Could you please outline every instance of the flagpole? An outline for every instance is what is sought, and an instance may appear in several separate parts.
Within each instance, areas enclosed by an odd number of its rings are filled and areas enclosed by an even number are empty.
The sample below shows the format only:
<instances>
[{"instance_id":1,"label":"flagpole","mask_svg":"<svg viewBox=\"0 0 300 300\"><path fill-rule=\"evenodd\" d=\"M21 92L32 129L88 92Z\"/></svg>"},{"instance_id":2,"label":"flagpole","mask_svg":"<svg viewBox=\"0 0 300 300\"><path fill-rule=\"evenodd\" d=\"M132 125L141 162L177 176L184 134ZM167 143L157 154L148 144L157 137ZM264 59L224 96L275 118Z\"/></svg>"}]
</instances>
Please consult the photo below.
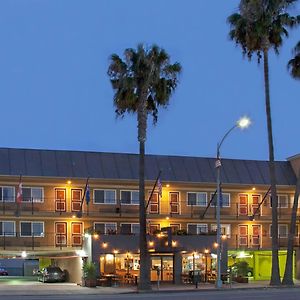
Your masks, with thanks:
<instances>
[{"instance_id":1,"label":"flagpole","mask_svg":"<svg viewBox=\"0 0 300 300\"><path fill-rule=\"evenodd\" d=\"M84 190L84 192L82 196L80 208L80 211L77 212L77 217L80 218L82 217L82 212L84 199L86 194L87 188L89 181L89 177L87 177L86 184ZM88 206L87 204L87 208L88 210Z\"/></svg>"},{"instance_id":2,"label":"flagpole","mask_svg":"<svg viewBox=\"0 0 300 300\"><path fill-rule=\"evenodd\" d=\"M16 216L18 216L19 218L20 214L20 207L22 200L22 176L20 173L19 182L17 194L16 200L17 204L17 207Z\"/></svg>"},{"instance_id":3,"label":"flagpole","mask_svg":"<svg viewBox=\"0 0 300 300\"><path fill-rule=\"evenodd\" d=\"M149 197L146 207L146 211L149 205L154 192L158 181L162 172L160 169L154 185Z\"/></svg>"}]
</instances>

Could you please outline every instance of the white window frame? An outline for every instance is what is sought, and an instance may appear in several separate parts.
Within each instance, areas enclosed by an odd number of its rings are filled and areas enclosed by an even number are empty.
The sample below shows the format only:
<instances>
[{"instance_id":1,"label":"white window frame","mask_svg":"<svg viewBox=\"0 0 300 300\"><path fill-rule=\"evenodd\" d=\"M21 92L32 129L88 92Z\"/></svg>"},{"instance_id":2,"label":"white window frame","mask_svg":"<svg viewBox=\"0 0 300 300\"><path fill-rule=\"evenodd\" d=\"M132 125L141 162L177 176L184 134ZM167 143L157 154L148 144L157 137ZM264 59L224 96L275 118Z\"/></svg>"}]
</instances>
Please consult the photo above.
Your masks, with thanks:
<instances>
[{"instance_id":1,"label":"white window frame","mask_svg":"<svg viewBox=\"0 0 300 300\"><path fill-rule=\"evenodd\" d=\"M23 197L22 202L27 203L31 203L31 198L33 203L44 203L44 187L34 186L23 186L22 189L30 189L30 200L25 202ZM34 189L41 189L42 193L42 196L41 201L37 201L36 199L33 199L32 194L32 190Z\"/></svg>"},{"instance_id":2,"label":"white window frame","mask_svg":"<svg viewBox=\"0 0 300 300\"><path fill-rule=\"evenodd\" d=\"M191 206L206 207L208 202L207 200L207 196L208 196L207 192L187 192L186 197L187 197L186 199L187 201L187 206ZM196 204L188 204L189 203L188 200L188 195L191 194L196 194ZM199 196L200 194L203 195L205 195L205 204L199 204L201 203L197 200L199 200Z\"/></svg>"},{"instance_id":3,"label":"white window frame","mask_svg":"<svg viewBox=\"0 0 300 300\"><path fill-rule=\"evenodd\" d=\"M278 196L278 208L289 208L289 198L287 194L280 194L276 195ZM284 197L286 201L286 205L285 206L281 206L281 204L280 197Z\"/></svg>"},{"instance_id":4,"label":"white window frame","mask_svg":"<svg viewBox=\"0 0 300 300\"><path fill-rule=\"evenodd\" d=\"M195 225L196 227L196 235L200 235L202 233L208 233L208 224L206 223L188 223L187 226L187 232L189 235L188 227L189 229L189 225ZM199 231L199 227L200 228L203 227L205 228L205 231Z\"/></svg>"},{"instance_id":5,"label":"white window frame","mask_svg":"<svg viewBox=\"0 0 300 300\"><path fill-rule=\"evenodd\" d=\"M120 202L121 206L124 205L134 205L138 206L140 204L138 203L133 203L132 200L132 193L135 192L139 193L139 190L120 190ZM123 203L122 200L122 196L121 198L122 192L130 192L130 203Z\"/></svg>"},{"instance_id":6,"label":"white window frame","mask_svg":"<svg viewBox=\"0 0 300 300\"><path fill-rule=\"evenodd\" d=\"M96 188L94 189L93 190L93 204L100 205L115 205L116 203L116 190L112 189L106 189ZM102 203L96 202L95 196L95 192L97 191L103 191L104 193L104 202ZM114 194L114 202L106 202L108 198L106 195L106 192L113 192Z\"/></svg>"},{"instance_id":7,"label":"white window frame","mask_svg":"<svg viewBox=\"0 0 300 300\"><path fill-rule=\"evenodd\" d=\"M103 224L104 226L104 234L108 234L107 231L108 224L111 225L113 224L115 226L115 230L117 234L117 223L115 222L94 222L93 227L95 231L96 226L94 225L99 224Z\"/></svg>"},{"instance_id":8,"label":"white window frame","mask_svg":"<svg viewBox=\"0 0 300 300\"><path fill-rule=\"evenodd\" d=\"M13 186L0 186L2 189L1 200L0 202L8 203L12 203L15 202L15 187ZM13 197L12 199L8 201L4 201L3 196L3 190L4 188L8 188L13 190Z\"/></svg>"},{"instance_id":9,"label":"white window frame","mask_svg":"<svg viewBox=\"0 0 300 300\"><path fill-rule=\"evenodd\" d=\"M223 203L222 208L227 208L231 207L231 193L226 192L222 192L222 198L224 194L225 195L228 195L228 205L224 205ZM210 207L215 207L217 206L212 203L214 202L211 202ZM215 193L211 193L210 195L210 199L209 200L211 199L214 194ZM217 192L215 196L216 198L216 202L217 200L217 196L218 198Z\"/></svg>"},{"instance_id":10,"label":"white window frame","mask_svg":"<svg viewBox=\"0 0 300 300\"><path fill-rule=\"evenodd\" d=\"M133 232L132 228L133 230L133 225L139 225L140 227L140 224L139 223L120 223L120 228L121 228L123 224L126 225L130 224L130 234L132 235L136 234L134 233Z\"/></svg>"},{"instance_id":11,"label":"white window frame","mask_svg":"<svg viewBox=\"0 0 300 300\"><path fill-rule=\"evenodd\" d=\"M0 236L11 237L15 237L16 235L16 223L15 221L7 220L0 220L0 221L2 224L2 234L0 231ZM5 229L4 228L3 223L13 223L13 234L9 234L5 233Z\"/></svg>"},{"instance_id":12,"label":"white window frame","mask_svg":"<svg viewBox=\"0 0 300 300\"><path fill-rule=\"evenodd\" d=\"M231 224L220 224L221 226L221 233L223 228L225 229L225 236L226 234L227 238L231 238ZM217 224L212 223L211 225L210 223L210 228L213 233L213 231L217 232Z\"/></svg>"},{"instance_id":13,"label":"white window frame","mask_svg":"<svg viewBox=\"0 0 300 300\"><path fill-rule=\"evenodd\" d=\"M68 223L63 221L55 221L54 224L55 238L55 242L56 246L65 245L67 245L67 237L68 227ZM64 227L65 230L64 233L58 233L57 230L57 224L62 224L66 225ZM62 238L63 236L63 241L58 242L58 237Z\"/></svg>"},{"instance_id":14,"label":"white window frame","mask_svg":"<svg viewBox=\"0 0 300 300\"><path fill-rule=\"evenodd\" d=\"M20 237L31 237L33 236L35 238L44 238L45 236L45 225L43 221L20 221L19 227L20 229ZM31 223L31 235L22 235L21 226L22 223ZM43 231L42 235L33 235L33 224L37 224L35 223L41 223L43 226Z\"/></svg>"},{"instance_id":15,"label":"white window frame","mask_svg":"<svg viewBox=\"0 0 300 300\"><path fill-rule=\"evenodd\" d=\"M288 238L289 231L288 224L278 224L278 239L279 237L282 238ZM280 237L279 233L280 231L279 227L283 226L282 227L284 226L286 229L286 235L284 236L281 235ZM269 237L272 238L272 231L271 233L272 228L272 224L270 224L269 227Z\"/></svg>"}]
</instances>

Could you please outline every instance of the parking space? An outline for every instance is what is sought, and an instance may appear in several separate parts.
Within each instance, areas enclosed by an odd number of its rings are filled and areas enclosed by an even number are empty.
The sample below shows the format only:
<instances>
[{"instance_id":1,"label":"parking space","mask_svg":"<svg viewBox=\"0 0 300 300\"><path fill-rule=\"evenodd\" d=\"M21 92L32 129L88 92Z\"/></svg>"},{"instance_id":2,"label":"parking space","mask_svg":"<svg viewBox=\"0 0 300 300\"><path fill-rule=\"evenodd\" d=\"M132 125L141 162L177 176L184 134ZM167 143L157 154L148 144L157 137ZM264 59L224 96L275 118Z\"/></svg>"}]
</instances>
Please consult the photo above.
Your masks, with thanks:
<instances>
[{"instance_id":1,"label":"parking space","mask_svg":"<svg viewBox=\"0 0 300 300\"><path fill-rule=\"evenodd\" d=\"M0 276L0 284L1 286L6 285L35 285L33 286L42 285L76 285L73 283L68 283L62 282L56 283L58 282L52 283L43 283L38 281L36 276Z\"/></svg>"}]
</instances>

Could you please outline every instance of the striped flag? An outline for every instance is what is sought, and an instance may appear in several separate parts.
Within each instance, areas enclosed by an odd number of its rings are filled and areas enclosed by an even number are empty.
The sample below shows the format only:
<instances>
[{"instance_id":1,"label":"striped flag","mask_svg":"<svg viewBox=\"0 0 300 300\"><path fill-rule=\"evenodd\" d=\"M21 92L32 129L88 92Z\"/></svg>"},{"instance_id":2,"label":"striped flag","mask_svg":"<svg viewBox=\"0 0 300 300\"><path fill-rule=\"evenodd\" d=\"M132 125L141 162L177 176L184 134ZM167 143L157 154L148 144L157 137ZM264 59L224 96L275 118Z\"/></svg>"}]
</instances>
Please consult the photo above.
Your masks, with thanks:
<instances>
[{"instance_id":1,"label":"striped flag","mask_svg":"<svg viewBox=\"0 0 300 300\"><path fill-rule=\"evenodd\" d=\"M161 198L162 196L162 184L160 178L158 178L157 187L158 185L158 193Z\"/></svg>"},{"instance_id":2,"label":"striped flag","mask_svg":"<svg viewBox=\"0 0 300 300\"><path fill-rule=\"evenodd\" d=\"M21 204L23 200L22 185L22 178L20 175L20 181L18 187L17 196L16 200L17 204Z\"/></svg>"}]
</instances>

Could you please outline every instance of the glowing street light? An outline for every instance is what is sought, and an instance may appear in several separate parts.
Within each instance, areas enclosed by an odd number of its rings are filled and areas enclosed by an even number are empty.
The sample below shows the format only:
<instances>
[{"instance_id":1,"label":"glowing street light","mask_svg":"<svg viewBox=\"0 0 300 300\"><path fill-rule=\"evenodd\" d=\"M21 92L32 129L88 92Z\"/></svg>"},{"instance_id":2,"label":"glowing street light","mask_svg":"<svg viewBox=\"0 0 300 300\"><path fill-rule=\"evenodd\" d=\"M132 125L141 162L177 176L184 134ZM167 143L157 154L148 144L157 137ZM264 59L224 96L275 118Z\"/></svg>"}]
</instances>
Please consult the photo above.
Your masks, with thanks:
<instances>
[{"instance_id":1,"label":"glowing street light","mask_svg":"<svg viewBox=\"0 0 300 300\"><path fill-rule=\"evenodd\" d=\"M218 246L221 245L221 227L220 218L221 196L221 184L220 180L221 176L221 166L220 149L224 141L231 132L236 128L244 129L250 126L251 122L249 118L244 116L237 121L234 126L229 129L225 134L221 140L217 145L217 154L215 166L217 171L217 203L216 207L217 229L217 240L216 244L218 245L217 250L217 272L216 285L217 289L222 287L221 272L221 247Z\"/></svg>"}]
</instances>

